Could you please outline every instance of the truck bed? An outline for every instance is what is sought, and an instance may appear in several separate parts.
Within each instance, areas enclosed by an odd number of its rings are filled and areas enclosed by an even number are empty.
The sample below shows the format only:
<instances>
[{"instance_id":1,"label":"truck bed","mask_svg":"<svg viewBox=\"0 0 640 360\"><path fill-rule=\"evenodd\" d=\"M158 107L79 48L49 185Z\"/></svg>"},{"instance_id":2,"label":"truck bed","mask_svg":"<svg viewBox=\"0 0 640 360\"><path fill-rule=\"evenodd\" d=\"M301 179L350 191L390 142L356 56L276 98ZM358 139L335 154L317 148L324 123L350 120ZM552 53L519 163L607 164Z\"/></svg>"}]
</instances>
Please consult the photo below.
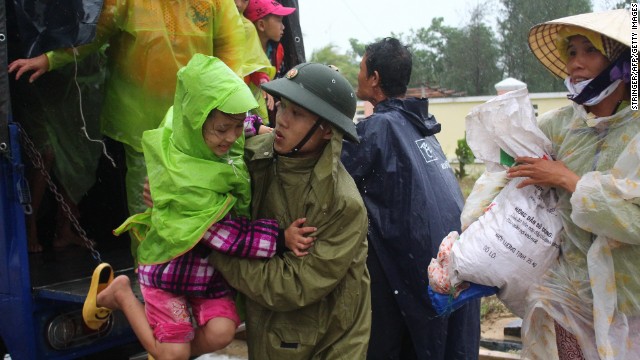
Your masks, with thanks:
<instances>
[{"instance_id":1,"label":"truck bed","mask_svg":"<svg viewBox=\"0 0 640 360\"><path fill-rule=\"evenodd\" d=\"M98 261L93 258L88 250L78 247L69 247L61 250L39 253L29 255L31 280L34 296L49 299L83 303L90 286L91 278L94 268L98 265ZM128 247L126 248L104 250L100 251L101 259L112 266L116 275L125 274L129 276L137 296L141 298L137 284L137 277L134 272L131 256Z\"/></svg>"}]
</instances>

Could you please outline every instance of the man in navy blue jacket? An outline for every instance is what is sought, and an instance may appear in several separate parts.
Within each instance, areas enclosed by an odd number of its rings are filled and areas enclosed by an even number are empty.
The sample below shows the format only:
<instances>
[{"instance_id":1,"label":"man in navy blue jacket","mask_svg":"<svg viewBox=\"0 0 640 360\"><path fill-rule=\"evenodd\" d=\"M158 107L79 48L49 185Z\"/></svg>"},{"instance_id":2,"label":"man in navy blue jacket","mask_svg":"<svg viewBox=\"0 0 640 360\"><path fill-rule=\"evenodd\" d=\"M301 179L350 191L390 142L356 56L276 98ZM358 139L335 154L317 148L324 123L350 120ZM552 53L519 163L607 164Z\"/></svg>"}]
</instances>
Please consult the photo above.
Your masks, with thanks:
<instances>
[{"instance_id":1,"label":"man in navy blue jacket","mask_svg":"<svg viewBox=\"0 0 640 360\"><path fill-rule=\"evenodd\" d=\"M440 242L451 231L460 231L460 215L464 200L454 174L435 136L442 129L433 116L428 114L428 99L404 98L411 74L412 60L410 52L397 39L386 38L368 46L360 66L357 95L360 99L370 101L374 106L374 113L356 126L361 144L343 143L342 161L354 179L365 202L369 218L369 251L367 263L371 276L372 304L372 327L367 359L477 359L479 351L479 299L468 303L448 317L436 317L427 293L428 277L427 268L431 259L437 255Z\"/></svg>"}]
</instances>

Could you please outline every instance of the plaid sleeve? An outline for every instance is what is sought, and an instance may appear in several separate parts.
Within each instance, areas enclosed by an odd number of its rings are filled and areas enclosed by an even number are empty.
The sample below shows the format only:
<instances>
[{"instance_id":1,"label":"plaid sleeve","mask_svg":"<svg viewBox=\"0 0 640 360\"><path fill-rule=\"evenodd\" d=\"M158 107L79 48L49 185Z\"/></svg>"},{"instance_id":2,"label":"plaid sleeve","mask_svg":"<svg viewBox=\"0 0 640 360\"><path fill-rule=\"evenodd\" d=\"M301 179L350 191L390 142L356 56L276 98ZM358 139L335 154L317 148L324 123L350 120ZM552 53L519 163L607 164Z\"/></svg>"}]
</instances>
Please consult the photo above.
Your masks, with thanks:
<instances>
[{"instance_id":1,"label":"plaid sleeve","mask_svg":"<svg viewBox=\"0 0 640 360\"><path fill-rule=\"evenodd\" d=\"M268 219L260 219L252 221L245 217L238 217L231 219L228 215L225 218L211 226L205 233L201 241L213 249L229 255L250 258L271 258L276 252L276 246L279 234L279 230L277 221Z\"/></svg>"},{"instance_id":2,"label":"plaid sleeve","mask_svg":"<svg viewBox=\"0 0 640 360\"><path fill-rule=\"evenodd\" d=\"M244 123L244 129L245 137L248 138L254 136L258 134L259 128L262 124L263 122L261 117L257 115L250 115L245 118Z\"/></svg>"}]
</instances>

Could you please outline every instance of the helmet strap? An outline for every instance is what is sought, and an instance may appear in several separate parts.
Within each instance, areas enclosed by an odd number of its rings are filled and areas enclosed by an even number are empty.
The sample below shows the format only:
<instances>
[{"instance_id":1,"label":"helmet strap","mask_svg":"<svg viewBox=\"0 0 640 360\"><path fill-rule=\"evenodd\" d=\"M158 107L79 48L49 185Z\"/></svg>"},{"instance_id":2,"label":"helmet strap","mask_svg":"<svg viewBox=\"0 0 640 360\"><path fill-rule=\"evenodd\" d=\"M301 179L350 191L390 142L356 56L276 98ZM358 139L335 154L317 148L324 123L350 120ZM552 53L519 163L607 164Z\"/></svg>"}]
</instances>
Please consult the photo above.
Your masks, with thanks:
<instances>
[{"instance_id":1,"label":"helmet strap","mask_svg":"<svg viewBox=\"0 0 640 360\"><path fill-rule=\"evenodd\" d=\"M321 125L324 119L320 117L319 117L311 128L302 140L289 152L285 154L282 155L284 156L291 156L297 153L309 140Z\"/></svg>"}]
</instances>

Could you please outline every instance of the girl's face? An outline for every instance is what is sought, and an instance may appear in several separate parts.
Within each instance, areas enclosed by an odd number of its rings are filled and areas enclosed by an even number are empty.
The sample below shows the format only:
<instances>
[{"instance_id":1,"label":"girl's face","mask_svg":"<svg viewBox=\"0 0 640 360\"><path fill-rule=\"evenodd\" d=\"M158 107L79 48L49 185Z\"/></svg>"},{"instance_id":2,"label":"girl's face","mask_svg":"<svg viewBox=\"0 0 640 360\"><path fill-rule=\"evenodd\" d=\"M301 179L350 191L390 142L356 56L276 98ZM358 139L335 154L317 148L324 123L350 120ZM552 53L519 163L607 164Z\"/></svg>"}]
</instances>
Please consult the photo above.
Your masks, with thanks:
<instances>
[{"instance_id":1,"label":"girl's face","mask_svg":"<svg viewBox=\"0 0 640 360\"><path fill-rule=\"evenodd\" d=\"M568 60L566 66L572 83L577 83L581 81L592 79L601 73L610 63L607 57L600 52L585 36L571 36L567 48Z\"/></svg>"},{"instance_id":2,"label":"girl's face","mask_svg":"<svg viewBox=\"0 0 640 360\"><path fill-rule=\"evenodd\" d=\"M242 15L244 12L249 3L249 0L235 0L235 4L237 8L240 15Z\"/></svg>"},{"instance_id":3,"label":"girl's face","mask_svg":"<svg viewBox=\"0 0 640 360\"><path fill-rule=\"evenodd\" d=\"M221 157L229 151L232 145L242 134L244 130L244 124L245 114L228 114L214 109L209 115L205 121L202 128L202 134L205 142L209 149L218 156Z\"/></svg>"},{"instance_id":4,"label":"girl's face","mask_svg":"<svg viewBox=\"0 0 640 360\"><path fill-rule=\"evenodd\" d=\"M270 14L257 21L261 22L260 29L268 39L275 42L279 42L283 36L285 27L283 24L283 16Z\"/></svg>"}]
</instances>

